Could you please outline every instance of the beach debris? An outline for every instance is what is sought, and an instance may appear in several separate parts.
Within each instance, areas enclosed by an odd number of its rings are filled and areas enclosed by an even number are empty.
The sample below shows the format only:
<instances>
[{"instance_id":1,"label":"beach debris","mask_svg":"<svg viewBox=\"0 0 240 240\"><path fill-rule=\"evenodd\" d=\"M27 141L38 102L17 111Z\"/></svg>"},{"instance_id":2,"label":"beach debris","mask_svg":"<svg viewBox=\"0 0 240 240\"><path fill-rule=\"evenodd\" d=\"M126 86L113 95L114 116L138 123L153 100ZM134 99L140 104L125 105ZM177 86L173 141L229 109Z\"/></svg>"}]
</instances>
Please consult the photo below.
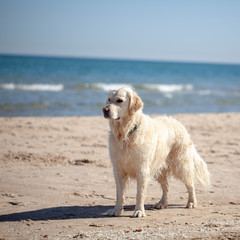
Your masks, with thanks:
<instances>
[{"instance_id":1,"label":"beach debris","mask_svg":"<svg viewBox=\"0 0 240 240\"><path fill-rule=\"evenodd\" d=\"M131 230L133 231L131 232L137 233L138 232L142 232L143 230L139 228L137 229ZM129 233L132 231L129 230L124 230L124 233Z\"/></svg>"},{"instance_id":2,"label":"beach debris","mask_svg":"<svg viewBox=\"0 0 240 240\"><path fill-rule=\"evenodd\" d=\"M86 238L88 236L84 233L78 233L77 235L73 236L73 239L78 238Z\"/></svg>"},{"instance_id":3,"label":"beach debris","mask_svg":"<svg viewBox=\"0 0 240 240\"><path fill-rule=\"evenodd\" d=\"M89 224L90 227L103 227L101 225L93 224Z\"/></svg>"},{"instance_id":4,"label":"beach debris","mask_svg":"<svg viewBox=\"0 0 240 240\"><path fill-rule=\"evenodd\" d=\"M78 159L74 161L74 165L81 165L93 163L93 161L86 159Z\"/></svg>"},{"instance_id":5,"label":"beach debris","mask_svg":"<svg viewBox=\"0 0 240 240\"><path fill-rule=\"evenodd\" d=\"M9 204L14 205L21 205L22 203L15 201L10 201Z\"/></svg>"},{"instance_id":6,"label":"beach debris","mask_svg":"<svg viewBox=\"0 0 240 240\"><path fill-rule=\"evenodd\" d=\"M230 201L229 204L234 205L240 205L240 203Z\"/></svg>"}]
</instances>

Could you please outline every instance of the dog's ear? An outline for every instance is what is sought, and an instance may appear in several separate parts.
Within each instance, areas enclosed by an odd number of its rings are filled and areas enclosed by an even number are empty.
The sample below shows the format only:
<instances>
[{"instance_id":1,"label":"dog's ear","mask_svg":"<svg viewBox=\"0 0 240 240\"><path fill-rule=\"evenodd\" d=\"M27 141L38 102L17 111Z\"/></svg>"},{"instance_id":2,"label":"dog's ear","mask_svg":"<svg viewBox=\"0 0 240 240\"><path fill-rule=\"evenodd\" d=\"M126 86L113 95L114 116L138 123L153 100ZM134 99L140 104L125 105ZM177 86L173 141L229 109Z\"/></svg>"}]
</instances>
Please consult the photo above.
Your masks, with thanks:
<instances>
[{"instance_id":1,"label":"dog's ear","mask_svg":"<svg viewBox=\"0 0 240 240\"><path fill-rule=\"evenodd\" d=\"M139 110L143 108L143 103L141 99L136 93L137 92L133 92L128 95L130 95L129 100L130 101L129 104L129 114L132 115Z\"/></svg>"}]
</instances>

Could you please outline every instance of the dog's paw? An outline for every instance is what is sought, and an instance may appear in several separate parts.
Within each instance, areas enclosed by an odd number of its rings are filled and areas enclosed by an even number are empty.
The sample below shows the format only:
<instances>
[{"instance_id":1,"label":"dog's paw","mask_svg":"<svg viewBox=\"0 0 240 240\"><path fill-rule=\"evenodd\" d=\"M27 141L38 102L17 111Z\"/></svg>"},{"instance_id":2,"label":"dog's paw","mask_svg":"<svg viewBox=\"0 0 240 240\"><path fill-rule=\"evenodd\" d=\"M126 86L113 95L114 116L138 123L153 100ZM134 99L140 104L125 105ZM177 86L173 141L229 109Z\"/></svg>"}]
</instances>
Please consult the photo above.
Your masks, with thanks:
<instances>
[{"instance_id":1,"label":"dog's paw","mask_svg":"<svg viewBox=\"0 0 240 240\"><path fill-rule=\"evenodd\" d=\"M188 202L186 206L186 208L191 209L196 207L197 205L197 203L192 202Z\"/></svg>"},{"instance_id":2,"label":"dog's paw","mask_svg":"<svg viewBox=\"0 0 240 240\"><path fill-rule=\"evenodd\" d=\"M136 218L139 217L137 218L146 217L145 211L143 210L135 210L134 214L131 216L134 218Z\"/></svg>"},{"instance_id":3,"label":"dog's paw","mask_svg":"<svg viewBox=\"0 0 240 240\"><path fill-rule=\"evenodd\" d=\"M168 202L167 201L163 201L161 200L155 204L154 205L153 207L157 209L162 209L167 208L168 204Z\"/></svg>"},{"instance_id":4,"label":"dog's paw","mask_svg":"<svg viewBox=\"0 0 240 240\"><path fill-rule=\"evenodd\" d=\"M113 216L117 217L120 216L123 210L121 209L119 209L115 207L114 208L107 211L107 215L109 216Z\"/></svg>"}]
</instances>

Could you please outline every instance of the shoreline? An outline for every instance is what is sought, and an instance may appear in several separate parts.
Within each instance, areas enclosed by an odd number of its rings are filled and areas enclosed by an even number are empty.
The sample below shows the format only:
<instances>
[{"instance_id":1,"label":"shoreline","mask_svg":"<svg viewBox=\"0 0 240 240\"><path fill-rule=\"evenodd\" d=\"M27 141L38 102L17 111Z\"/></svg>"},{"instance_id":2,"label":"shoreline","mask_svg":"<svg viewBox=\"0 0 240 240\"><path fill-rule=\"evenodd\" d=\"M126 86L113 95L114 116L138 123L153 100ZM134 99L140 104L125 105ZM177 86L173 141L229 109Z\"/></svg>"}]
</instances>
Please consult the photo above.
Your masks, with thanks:
<instances>
[{"instance_id":1,"label":"shoreline","mask_svg":"<svg viewBox=\"0 0 240 240\"><path fill-rule=\"evenodd\" d=\"M145 204L147 217L139 219L130 218L134 209L136 189L136 181L131 181L126 196L126 208L122 217L106 217L105 212L115 204L115 184L108 152L108 121L101 116L49 117L0 117L0 197L0 239L128 239L132 238L143 239L218 239L231 238L229 239L240 239L240 189L239 185L240 167L240 113L210 113L205 114L181 114L171 115L183 123L189 132L199 153L207 163L211 176L212 187L204 192L196 183L198 207L191 210L183 208L187 201L186 189L181 182L171 179L170 186L169 208L162 210L153 210L151 206L161 198L161 187L154 181L150 182L147 192ZM150 115L154 117L163 115Z\"/></svg>"},{"instance_id":2,"label":"shoreline","mask_svg":"<svg viewBox=\"0 0 240 240\"><path fill-rule=\"evenodd\" d=\"M188 115L192 116L199 115L226 115L231 114L229 115L236 114L240 114L240 112L239 111L221 112L200 112L192 113L194 112L184 113L180 113L182 112L176 113L170 113L172 114L166 113L160 113L162 114L154 113L150 114L146 113L145 112L143 108L143 114L148 115L151 117L166 116L172 116L172 117ZM103 118L104 120L104 116L102 114L100 115L79 115L63 116L59 115L53 116L31 116L0 116L0 119L4 119L9 118L9 119L14 118L12 119L19 118L29 118L38 119L38 118L42 119L47 118L45 119L54 118Z\"/></svg>"}]
</instances>

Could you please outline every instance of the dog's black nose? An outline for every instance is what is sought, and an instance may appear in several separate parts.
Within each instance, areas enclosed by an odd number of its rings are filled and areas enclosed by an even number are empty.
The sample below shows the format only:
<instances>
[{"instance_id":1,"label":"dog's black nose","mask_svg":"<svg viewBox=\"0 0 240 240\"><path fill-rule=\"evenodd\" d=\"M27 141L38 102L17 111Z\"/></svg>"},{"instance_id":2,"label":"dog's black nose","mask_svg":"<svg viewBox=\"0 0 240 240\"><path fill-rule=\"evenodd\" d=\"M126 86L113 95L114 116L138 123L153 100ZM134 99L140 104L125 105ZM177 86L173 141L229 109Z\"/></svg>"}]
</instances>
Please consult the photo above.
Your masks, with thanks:
<instances>
[{"instance_id":1,"label":"dog's black nose","mask_svg":"<svg viewBox=\"0 0 240 240\"><path fill-rule=\"evenodd\" d=\"M108 107L104 107L102 110L105 118L109 118L110 109Z\"/></svg>"},{"instance_id":2,"label":"dog's black nose","mask_svg":"<svg viewBox=\"0 0 240 240\"><path fill-rule=\"evenodd\" d=\"M105 107L102 109L103 113L105 113L109 112L109 108Z\"/></svg>"}]
</instances>

